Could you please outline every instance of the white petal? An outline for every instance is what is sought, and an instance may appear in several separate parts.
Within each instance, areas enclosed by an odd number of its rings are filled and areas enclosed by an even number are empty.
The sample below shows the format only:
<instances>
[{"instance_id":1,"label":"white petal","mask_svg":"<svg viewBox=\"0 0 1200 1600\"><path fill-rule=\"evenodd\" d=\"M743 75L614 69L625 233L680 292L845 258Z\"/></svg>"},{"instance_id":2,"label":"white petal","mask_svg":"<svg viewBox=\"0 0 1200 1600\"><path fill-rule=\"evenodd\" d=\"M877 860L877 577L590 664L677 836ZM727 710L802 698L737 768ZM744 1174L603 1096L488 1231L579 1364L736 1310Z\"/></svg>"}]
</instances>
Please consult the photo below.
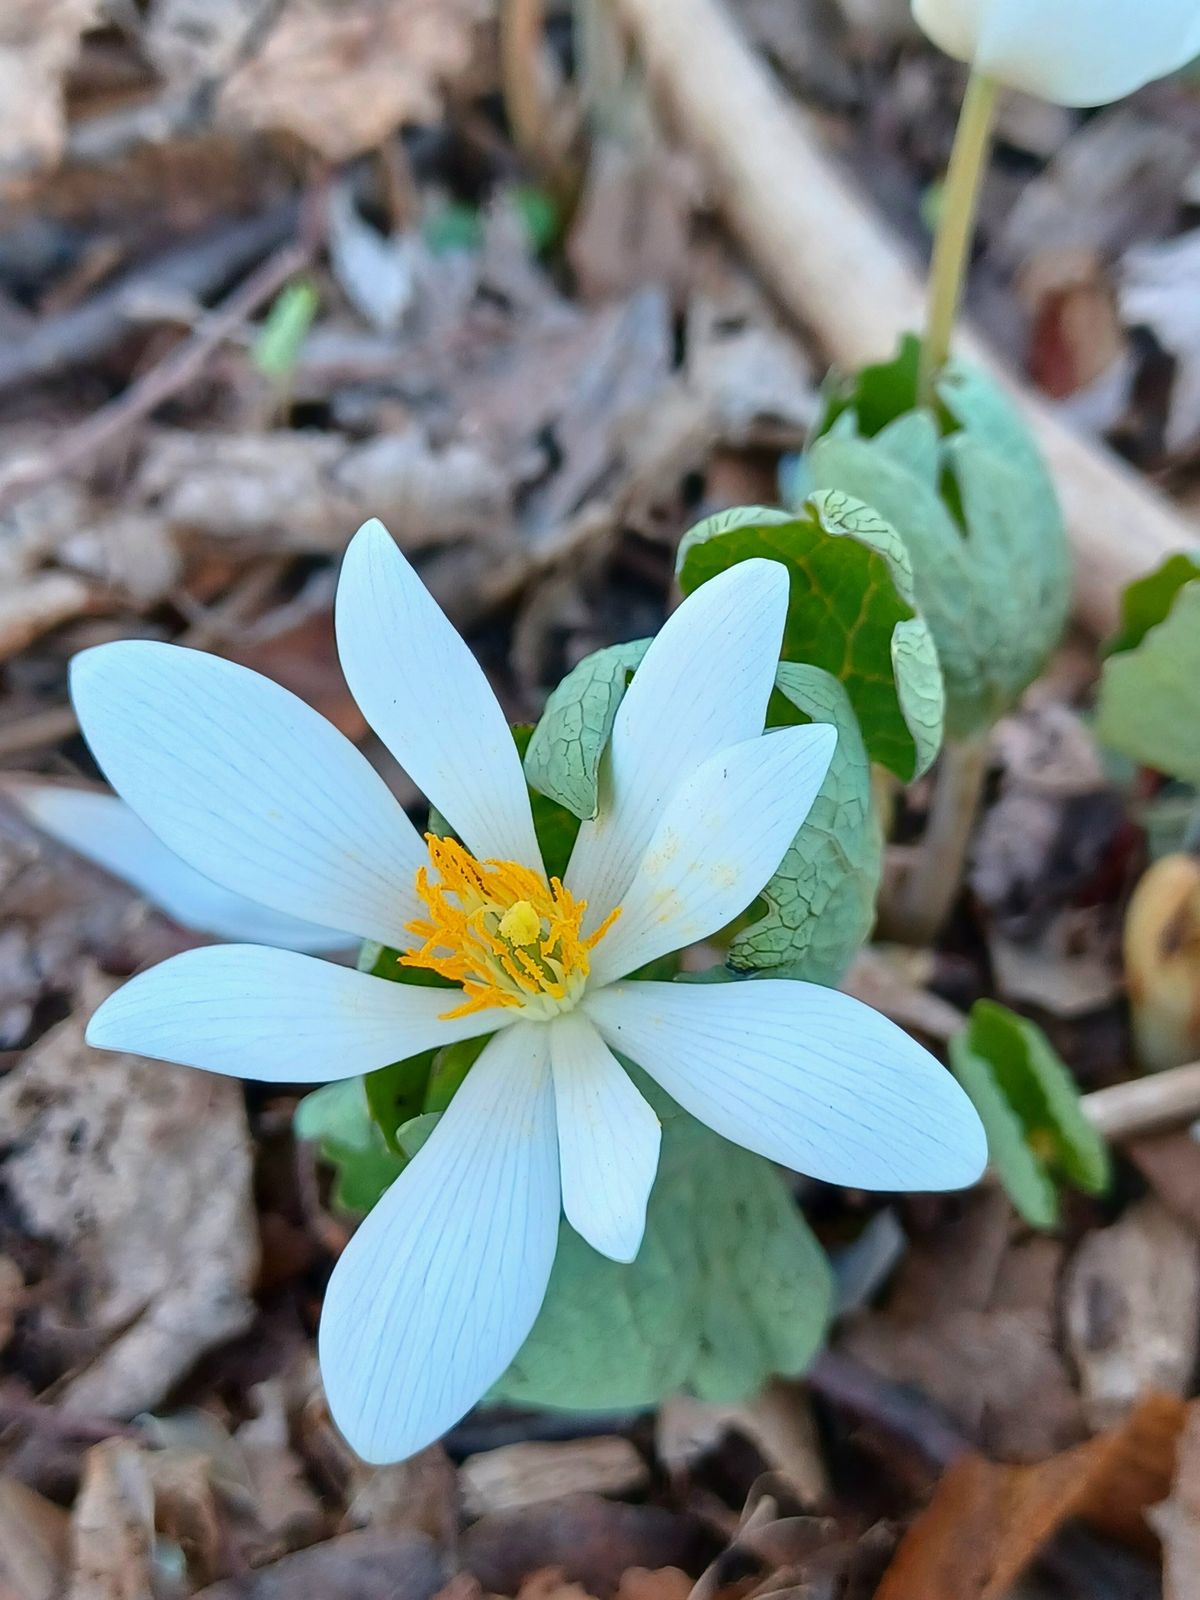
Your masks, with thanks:
<instances>
[{"instance_id":1,"label":"white petal","mask_svg":"<svg viewBox=\"0 0 1200 1600\"><path fill-rule=\"evenodd\" d=\"M235 1077L270 1082L323 1082L362 1074L430 1048L484 1034L507 1023L510 1015L499 1009L449 1021L440 1017L456 1003L454 991L394 982L289 951L249 945L219 945L184 952L134 977L99 1006L85 1034L90 1045L176 1062Z\"/></svg>"},{"instance_id":2,"label":"white petal","mask_svg":"<svg viewBox=\"0 0 1200 1600\"><path fill-rule=\"evenodd\" d=\"M703 584L668 618L633 677L619 709L601 772L600 814L582 824L565 878L569 890L589 903L585 931L591 931L625 895L669 798L694 769L716 752L761 733L778 662L788 599L787 570L778 562L753 559L738 564Z\"/></svg>"},{"instance_id":3,"label":"white petal","mask_svg":"<svg viewBox=\"0 0 1200 1600\"><path fill-rule=\"evenodd\" d=\"M92 648L73 658L71 692L88 744L112 786L166 845L204 876L277 911L394 945L410 945L404 924L421 912L414 885L416 869L428 859L424 845L383 781L352 743L297 696L253 671L209 654L151 641L125 641Z\"/></svg>"},{"instance_id":4,"label":"white petal","mask_svg":"<svg viewBox=\"0 0 1200 1600\"><path fill-rule=\"evenodd\" d=\"M224 939L316 952L346 950L354 943L346 934L281 914L211 882L167 848L124 802L114 795L59 785L21 782L5 786L4 792L39 829L130 885L181 926Z\"/></svg>"},{"instance_id":5,"label":"white petal","mask_svg":"<svg viewBox=\"0 0 1200 1600\"><path fill-rule=\"evenodd\" d=\"M773 874L804 821L826 775L836 743L836 729L820 724L775 731L738 744L710 758L679 787L667 806L622 905L621 914L592 954L589 986L605 984L672 950L682 949L725 926L750 905Z\"/></svg>"},{"instance_id":6,"label":"white petal","mask_svg":"<svg viewBox=\"0 0 1200 1600\"><path fill-rule=\"evenodd\" d=\"M828 1182L869 1189L936 1190L964 1187L979 1178L987 1158L986 1138L974 1108L950 1072L893 1023L848 995L807 983L766 979L720 984L623 983L587 997L584 1006L612 1047L639 1063L681 1106L726 1138L786 1166Z\"/></svg>"},{"instance_id":7,"label":"white petal","mask_svg":"<svg viewBox=\"0 0 1200 1600\"><path fill-rule=\"evenodd\" d=\"M636 1257L643 1237L647 1203L658 1165L661 1130L659 1120L590 1021L577 1011L560 1017L550 1024L550 1046L557 1116L563 1204L566 1219L595 1250L620 1262L630 1262Z\"/></svg>"},{"instance_id":8,"label":"white petal","mask_svg":"<svg viewBox=\"0 0 1200 1600\"><path fill-rule=\"evenodd\" d=\"M969 62L973 57L983 15L990 0L912 0L912 13L917 24L940 49L960 61Z\"/></svg>"},{"instance_id":9,"label":"white petal","mask_svg":"<svg viewBox=\"0 0 1200 1600\"><path fill-rule=\"evenodd\" d=\"M1181 68L1200 51L1200 21L1194 0L1042 0L914 0L914 17L927 34L946 51L1002 82L1064 106L1096 106L1120 99L1145 84Z\"/></svg>"},{"instance_id":10,"label":"white petal","mask_svg":"<svg viewBox=\"0 0 1200 1600\"><path fill-rule=\"evenodd\" d=\"M553 1262L559 1226L558 1158L545 1026L525 1023L509 1028L487 1046L418 1155L364 1221L339 1261L328 1286L319 1337L320 1363L332 1415L351 1445L367 1461L381 1463L404 1459L436 1439L465 1414L503 1373L525 1340L541 1307Z\"/></svg>"},{"instance_id":11,"label":"white petal","mask_svg":"<svg viewBox=\"0 0 1200 1600\"><path fill-rule=\"evenodd\" d=\"M405 771L478 857L517 861L542 872L521 763L507 721L479 665L381 523L373 519L361 526L345 553L336 599L336 628L339 654L347 682L366 718Z\"/></svg>"}]
</instances>

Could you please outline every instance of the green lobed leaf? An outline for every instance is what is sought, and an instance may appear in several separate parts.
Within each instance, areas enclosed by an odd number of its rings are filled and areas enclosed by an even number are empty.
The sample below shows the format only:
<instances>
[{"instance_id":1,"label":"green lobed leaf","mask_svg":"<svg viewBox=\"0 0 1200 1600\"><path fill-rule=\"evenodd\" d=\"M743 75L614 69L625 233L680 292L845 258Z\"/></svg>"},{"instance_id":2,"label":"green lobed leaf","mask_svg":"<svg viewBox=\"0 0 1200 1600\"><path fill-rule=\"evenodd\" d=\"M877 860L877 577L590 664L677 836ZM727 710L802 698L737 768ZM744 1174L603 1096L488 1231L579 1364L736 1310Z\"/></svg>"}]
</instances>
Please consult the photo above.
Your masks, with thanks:
<instances>
[{"instance_id":1,"label":"green lobed leaf","mask_svg":"<svg viewBox=\"0 0 1200 1600\"><path fill-rule=\"evenodd\" d=\"M869 755L906 780L927 769L940 747L944 696L935 648L914 601L911 567L901 539L870 507L844 493L822 490L812 494L794 511L747 506L708 518L683 536L677 558L677 576L685 593L742 559L764 557L784 562L790 574L790 598L782 655L786 661L822 667L841 682L857 717Z\"/></svg>"},{"instance_id":2,"label":"green lobed leaf","mask_svg":"<svg viewBox=\"0 0 1200 1600\"><path fill-rule=\"evenodd\" d=\"M1200 787L1200 579L1179 587L1165 619L1147 629L1137 646L1109 656L1103 665L1097 702L1096 731L1102 741L1135 761Z\"/></svg>"},{"instance_id":3,"label":"green lobed leaf","mask_svg":"<svg viewBox=\"0 0 1200 1600\"><path fill-rule=\"evenodd\" d=\"M874 802L869 758L851 702L842 684L823 668L786 662L779 666L769 720L772 727L807 721L832 723L838 730L838 741L828 774L804 824L763 894L767 913L735 936L728 959L734 969L785 969L785 975L835 985L870 931L882 865L882 834Z\"/></svg>"},{"instance_id":4,"label":"green lobed leaf","mask_svg":"<svg viewBox=\"0 0 1200 1600\"><path fill-rule=\"evenodd\" d=\"M564 1221L547 1298L529 1339L491 1397L519 1404L597 1411L651 1405L671 1393L689 1391L709 1401L731 1402L752 1396L771 1373L799 1374L821 1346L830 1313L833 1287L828 1263L771 1163L721 1139L686 1114L639 1073L636 1080L664 1123L660 1170L649 1204L645 1241L635 1262L623 1266L597 1254Z\"/></svg>"},{"instance_id":5,"label":"green lobed leaf","mask_svg":"<svg viewBox=\"0 0 1200 1600\"><path fill-rule=\"evenodd\" d=\"M294 1113L293 1126L297 1139L317 1142L322 1159L335 1169L332 1201L338 1209L355 1215L368 1212L407 1164L407 1155L390 1147L369 1109L363 1078L359 1077L330 1083L303 1097Z\"/></svg>"},{"instance_id":6,"label":"green lobed leaf","mask_svg":"<svg viewBox=\"0 0 1200 1600\"><path fill-rule=\"evenodd\" d=\"M1105 1192L1110 1181L1110 1161L1106 1145L1083 1113L1075 1080L1038 1026L997 1003L984 1000L975 1004L964 1029L949 1042L950 1067L975 1105L987 1133L990 1160L1018 1212L1035 1228L1054 1227L1059 1213L1058 1184L1064 1180L1093 1195Z\"/></svg>"},{"instance_id":7,"label":"green lobed leaf","mask_svg":"<svg viewBox=\"0 0 1200 1600\"><path fill-rule=\"evenodd\" d=\"M580 820L595 819L599 809L599 768L628 679L644 657L650 643L649 639L600 649L578 663L549 695L541 718L530 736L524 758L525 777L531 788L560 805Z\"/></svg>"},{"instance_id":8,"label":"green lobed leaf","mask_svg":"<svg viewBox=\"0 0 1200 1600\"><path fill-rule=\"evenodd\" d=\"M1070 601L1070 561L1064 526L1049 473L1024 422L1000 387L982 371L955 360L939 380L937 413L915 409L916 342L909 339L893 362L865 370L830 394L806 461L808 481L817 488L838 489L869 504L898 531L911 559L917 603L933 634L945 679L947 734L963 738L994 722L1035 678L1062 633Z\"/></svg>"},{"instance_id":9,"label":"green lobed leaf","mask_svg":"<svg viewBox=\"0 0 1200 1600\"><path fill-rule=\"evenodd\" d=\"M1141 643L1150 629L1166 619L1181 588L1187 583L1200 577L1200 556L1178 553L1169 557L1154 571L1130 583L1122 594L1119 630L1107 647L1106 654L1111 655L1134 649Z\"/></svg>"}]
</instances>

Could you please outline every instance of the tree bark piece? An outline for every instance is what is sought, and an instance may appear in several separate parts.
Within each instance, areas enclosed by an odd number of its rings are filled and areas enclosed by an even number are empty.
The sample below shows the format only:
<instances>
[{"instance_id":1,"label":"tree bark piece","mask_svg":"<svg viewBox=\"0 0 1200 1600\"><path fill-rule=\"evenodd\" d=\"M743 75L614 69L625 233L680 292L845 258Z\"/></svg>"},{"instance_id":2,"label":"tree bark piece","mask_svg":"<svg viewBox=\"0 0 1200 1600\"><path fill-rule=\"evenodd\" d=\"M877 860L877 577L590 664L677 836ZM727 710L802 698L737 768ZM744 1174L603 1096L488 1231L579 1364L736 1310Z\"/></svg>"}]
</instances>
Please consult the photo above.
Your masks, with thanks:
<instances>
[{"instance_id":1,"label":"tree bark piece","mask_svg":"<svg viewBox=\"0 0 1200 1600\"><path fill-rule=\"evenodd\" d=\"M685 141L700 155L727 220L775 294L836 364L851 368L889 356L901 331L921 328L924 312L922 284L902 247L825 150L813 121L787 98L717 0L616 0L617 7ZM1120 594L1125 585L1174 551L1194 547L1197 527L1114 455L1069 429L1048 407L1013 377L967 332L957 342L961 352L990 366L1018 399L1055 475L1076 558L1076 611L1097 635L1113 628Z\"/></svg>"}]
</instances>

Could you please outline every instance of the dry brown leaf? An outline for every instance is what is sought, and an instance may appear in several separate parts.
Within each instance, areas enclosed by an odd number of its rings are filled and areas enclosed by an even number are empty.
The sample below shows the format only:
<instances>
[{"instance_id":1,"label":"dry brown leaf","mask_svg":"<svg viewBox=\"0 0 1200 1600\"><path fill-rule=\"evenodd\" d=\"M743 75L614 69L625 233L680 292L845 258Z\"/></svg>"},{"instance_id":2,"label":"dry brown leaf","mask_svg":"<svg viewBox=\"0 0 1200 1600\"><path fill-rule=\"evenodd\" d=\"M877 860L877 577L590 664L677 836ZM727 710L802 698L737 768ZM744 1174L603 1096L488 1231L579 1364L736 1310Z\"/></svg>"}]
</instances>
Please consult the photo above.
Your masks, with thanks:
<instances>
[{"instance_id":1,"label":"dry brown leaf","mask_svg":"<svg viewBox=\"0 0 1200 1600\"><path fill-rule=\"evenodd\" d=\"M94 605L96 596L92 586L79 577L65 572L48 571L35 573L7 588L7 592L0 596L0 661L16 654L41 635L64 622L83 615Z\"/></svg>"},{"instance_id":2,"label":"dry brown leaf","mask_svg":"<svg viewBox=\"0 0 1200 1600\"><path fill-rule=\"evenodd\" d=\"M222 1522L212 1479L212 1462L202 1451L175 1448L151 1452L145 1457L145 1467L153 1495L156 1529L184 1551L190 1580L199 1583L213 1581L221 1572L224 1541Z\"/></svg>"},{"instance_id":3,"label":"dry brown leaf","mask_svg":"<svg viewBox=\"0 0 1200 1600\"><path fill-rule=\"evenodd\" d=\"M554 1566L535 1570L524 1578L517 1592L516 1600L596 1600L581 1584L568 1580L562 1567Z\"/></svg>"},{"instance_id":4,"label":"dry brown leaf","mask_svg":"<svg viewBox=\"0 0 1200 1600\"><path fill-rule=\"evenodd\" d=\"M98 0L6 0L0 11L0 178L52 164L61 155L65 134L61 81L75 57L82 34L98 19Z\"/></svg>"},{"instance_id":5,"label":"dry brown leaf","mask_svg":"<svg viewBox=\"0 0 1200 1600\"><path fill-rule=\"evenodd\" d=\"M473 1574L487 1592L514 1595L527 1575L549 1565L560 1566L569 1581L576 1582L601 1600L615 1593L623 1573L633 1566L673 1565L693 1570L702 1544L700 1527L688 1518L655 1506L614 1503L591 1495L575 1495L517 1511L491 1514L476 1521L463 1535L460 1553L463 1568Z\"/></svg>"},{"instance_id":6,"label":"dry brown leaf","mask_svg":"<svg viewBox=\"0 0 1200 1600\"><path fill-rule=\"evenodd\" d=\"M286 1556L277 1561L236 1578L228 1579L199 1590L193 1600L336 1600L431 1600L447 1579L446 1560L427 1537L411 1532L403 1534L350 1533Z\"/></svg>"},{"instance_id":7,"label":"dry brown leaf","mask_svg":"<svg viewBox=\"0 0 1200 1600\"><path fill-rule=\"evenodd\" d=\"M145 1452L132 1440L114 1438L92 1447L85 1459L83 1481L71 1518L70 1577L66 1600L155 1600L152 1573L155 1532L155 1509Z\"/></svg>"},{"instance_id":8,"label":"dry brown leaf","mask_svg":"<svg viewBox=\"0 0 1200 1600\"><path fill-rule=\"evenodd\" d=\"M972 1453L955 1462L942 1478L930 1504L910 1528L886 1574L874 1600L1004 1600L1014 1583L1066 1520L1080 1515L1109 1536L1145 1541L1144 1513L1169 1481L1185 1407L1167 1397L1152 1396L1130 1414L1124 1425L1034 1466L998 1465Z\"/></svg>"},{"instance_id":9,"label":"dry brown leaf","mask_svg":"<svg viewBox=\"0 0 1200 1600\"><path fill-rule=\"evenodd\" d=\"M55 1245L63 1262L53 1282L43 1285L36 1317L31 1317L28 1337L52 1360L55 1343L70 1336L74 1351L86 1346L92 1362L66 1383L60 1402L68 1409L122 1417L153 1407L204 1351L246 1328L254 1312L249 1296L257 1265L257 1241L250 1185L251 1157L241 1087L233 1081L127 1055L90 1050L83 1040L84 1021L111 986L95 981L77 1013L46 1034L0 1085L0 1119L12 1144L5 1171L7 1193L24 1232Z\"/></svg>"},{"instance_id":10,"label":"dry brown leaf","mask_svg":"<svg viewBox=\"0 0 1200 1600\"><path fill-rule=\"evenodd\" d=\"M470 65L473 26L491 9L484 0L292 0L256 55L230 77L222 92L218 110L233 123L258 129L287 130L332 161L342 161L375 147L402 123L434 121L440 109L440 87Z\"/></svg>"},{"instance_id":11,"label":"dry brown leaf","mask_svg":"<svg viewBox=\"0 0 1200 1600\"><path fill-rule=\"evenodd\" d=\"M66 1570L68 1550L68 1516L61 1508L14 1479L0 1478L0 1595L13 1600L60 1600Z\"/></svg>"},{"instance_id":12,"label":"dry brown leaf","mask_svg":"<svg viewBox=\"0 0 1200 1600\"><path fill-rule=\"evenodd\" d=\"M593 146L584 188L565 248L582 298L594 302L621 297L648 284L665 284L675 299L683 297L691 276L690 238L692 209L698 187L694 170L662 147L639 149L613 139L596 139Z\"/></svg>"},{"instance_id":13,"label":"dry brown leaf","mask_svg":"<svg viewBox=\"0 0 1200 1600\"><path fill-rule=\"evenodd\" d=\"M693 1588L693 1579L679 1568L669 1566L653 1569L634 1567L623 1573L614 1600L687 1600Z\"/></svg>"},{"instance_id":14,"label":"dry brown leaf","mask_svg":"<svg viewBox=\"0 0 1200 1600\"><path fill-rule=\"evenodd\" d=\"M642 1490L650 1479L644 1460L627 1438L611 1436L556 1442L520 1442L468 1457L459 1469L465 1512L474 1518L492 1512L509 1511L576 1493L620 1495Z\"/></svg>"},{"instance_id":15,"label":"dry brown leaf","mask_svg":"<svg viewBox=\"0 0 1200 1600\"><path fill-rule=\"evenodd\" d=\"M1180 1220L1200 1236L1200 1144L1189 1132L1181 1130L1148 1136L1125 1143L1124 1154L1138 1169L1160 1201Z\"/></svg>"},{"instance_id":16,"label":"dry brown leaf","mask_svg":"<svg viewBox=\"0 0 1200 1600\"><path fill-rule=\"evenodd\" d=\"M437 1443L404 1462L378 1468L354 1461L346 1496L348 1504L343 1523L344 1528L371 1528L381 1531L415 1530L429 1534L441 1548L453 1548L460 1519L458 1474L441 1446Z\"/></svg>"},{"instance_id":17,"label":"dry brown leaf","mask_svg":"<svg viewBox=\"0 0 1200 1600\"><path fill-rule=\"evenodd\" d=\"M1188 1408L1187 1420L1179 1437L1174 1477L1168 1498L1150 1508L1148 1518L1161 1540L1163 1548L1163 1600L1194 1600L1200 1565L1200 1406L1194 1405Z\"/></svg>"},{"instance_id":18,"label":"dry brown leaf","mask_svg":"<svg viewBox=\"0 0 1200 1600\"><path fill-rule=\"evenodd\" d=\"M161 429L150 436L135 485L137 495L154 507L171 530L220 540L245 539L272 551L340 554L355 528L369 515L381 517L404 547L414 549L452 537L486 534L492 544L502 538L512 519L510 475L477 445L458 441L436 448L419 426L351 444L335 434L284 430L248 435Z\"/></svg>"},{"instance_id":19,"label":"dry brown leaf","mask_svg":"<svg viewBox=\"0 0 1200 1600\"><path fill-rule=\"evenodd\" d=\"M1057 1295L1063 1248L1048 1238L1009 1244L1014 1226L1006 1197L998 1190L962 1201L962 1215L925 1235L902 1264L886 1306L848 1322L840 1346L884 1377L915 1386L936 1401L967 1435L994 1454L1016 1460L1037 1461L1078 1441L1085 1432L1084 1417L1069 1367L1057 1348Z\"/></svg>"},{"instance_id":20,"label":"dry brown leaf","mask_svg":"<svg viewBox=\"0 0 1200 1600\"><path fill-rule=\"evenodd\" d=\"M1184 1395L1194 1369L1200 1337L1200 1240L1152 1197L1132 1205L1114 1225L1087 1234L1071 1261L1064 1286L1066 1336L1080 1375L1084 1403L1091 1426L1098 1428L1113 1424L1142 1396L1153 1390Z\"/></svg>"}]
</instances>

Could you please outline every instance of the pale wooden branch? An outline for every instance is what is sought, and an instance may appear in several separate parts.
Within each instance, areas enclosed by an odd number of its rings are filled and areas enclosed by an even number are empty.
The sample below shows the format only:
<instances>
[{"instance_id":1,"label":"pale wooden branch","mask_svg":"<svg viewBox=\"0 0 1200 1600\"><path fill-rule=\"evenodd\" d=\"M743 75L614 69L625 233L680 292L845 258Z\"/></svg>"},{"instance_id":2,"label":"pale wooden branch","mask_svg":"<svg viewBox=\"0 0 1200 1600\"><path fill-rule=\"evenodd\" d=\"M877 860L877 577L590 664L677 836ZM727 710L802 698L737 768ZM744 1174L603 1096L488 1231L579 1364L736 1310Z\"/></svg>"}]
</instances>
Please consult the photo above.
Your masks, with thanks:
<instances>
[{"instance_id":1,"label":"pale wooden branch","mask_svg":"<svg viewBox=\"0 0 1200 1600\"><path fill-rule=\"evenodd\" d=\"M901 245L824 148L813 122L788 99L717 0L613 0L685 142L702 158L723 214L776 295L836 364L850 369L890 354L900 331L920 328L924 309L921 282ZM1098 635L1111 631L1121 588L1173 551L1194 546L1197 527L1110 452L1068 429L1059 417L1008 373L1000 372L1033 426L1056 478L1076 555L1076 601L1079 617ZM968 334L957 348L997 369L997 359Z\"/></svg>"}]
</instances>

